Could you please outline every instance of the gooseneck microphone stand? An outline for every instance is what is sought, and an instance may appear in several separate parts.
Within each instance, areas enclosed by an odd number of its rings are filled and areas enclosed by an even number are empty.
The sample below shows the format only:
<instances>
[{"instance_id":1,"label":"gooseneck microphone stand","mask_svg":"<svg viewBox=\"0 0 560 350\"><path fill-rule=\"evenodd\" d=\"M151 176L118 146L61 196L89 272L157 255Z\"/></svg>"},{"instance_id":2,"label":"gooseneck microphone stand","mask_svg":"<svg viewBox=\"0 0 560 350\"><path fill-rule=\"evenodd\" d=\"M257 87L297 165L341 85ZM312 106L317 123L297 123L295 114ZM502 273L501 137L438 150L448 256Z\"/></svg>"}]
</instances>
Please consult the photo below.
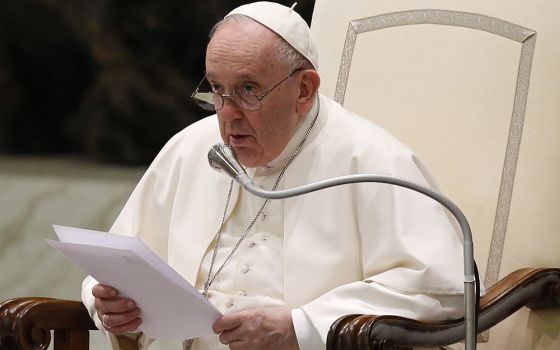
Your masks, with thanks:
<instances>
[{"instance_id":1,"label":"gooseneck microphone stand","mask_svg":"<svg viewBox=\"0 0 560 350\"><path fill-rule=\"evenodd\" d=\"M272 191L265 190L253 183L237 160L234 150L229 144L218 143L211 148L208 154L208 159L211 167L220 172L224 172L238 182L248 191L254 195L267 199L283 199L328 188L345 184L371 182L389 184L410 189L433 199L448 209L458 222L463 233L464 275L465 321L465 350L476 350L476 309L477 301L475 269L472 236L470 226L464 214L452 201L440 193L422 185L403 179L385 175L373 174L358 174L338 177L296 187L291 189Z\"/></svg>"}]
</instances>

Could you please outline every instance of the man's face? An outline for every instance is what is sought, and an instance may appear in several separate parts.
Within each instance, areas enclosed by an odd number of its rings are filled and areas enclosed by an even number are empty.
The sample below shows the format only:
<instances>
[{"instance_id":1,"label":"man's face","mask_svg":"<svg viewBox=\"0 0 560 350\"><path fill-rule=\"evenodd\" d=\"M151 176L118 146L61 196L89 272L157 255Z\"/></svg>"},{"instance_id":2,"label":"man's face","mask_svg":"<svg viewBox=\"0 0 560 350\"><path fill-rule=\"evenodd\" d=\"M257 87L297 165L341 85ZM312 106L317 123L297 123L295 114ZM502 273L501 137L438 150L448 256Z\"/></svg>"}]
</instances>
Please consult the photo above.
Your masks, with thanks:
<instances>
[{"instance_id":1,"label":"man's face","mask_svg":"<svg viewBox=\"0 0 560 350\"><path fill-rule=\"evenodd\" d=\"M291 73L290 69L277 58L275 47L276 35L267 28L253 21L246 20L238 22L229 22L222 25L212 38L208 46L206 56L206 66L207 78L215 91L221 94L228 94L234 91L253 91L259 96ZM298 122L304 116L296 114L296 103L299 92L298 85L298 73L277 87L261 101L262 107L256 111L243 110L229 99L225 100L223 108L217 112L221 136L224 142L230 144L236 152L241 164L248 167L264 166L277 157L285 147L295 132Z\"/></svg>"}]
</instances>

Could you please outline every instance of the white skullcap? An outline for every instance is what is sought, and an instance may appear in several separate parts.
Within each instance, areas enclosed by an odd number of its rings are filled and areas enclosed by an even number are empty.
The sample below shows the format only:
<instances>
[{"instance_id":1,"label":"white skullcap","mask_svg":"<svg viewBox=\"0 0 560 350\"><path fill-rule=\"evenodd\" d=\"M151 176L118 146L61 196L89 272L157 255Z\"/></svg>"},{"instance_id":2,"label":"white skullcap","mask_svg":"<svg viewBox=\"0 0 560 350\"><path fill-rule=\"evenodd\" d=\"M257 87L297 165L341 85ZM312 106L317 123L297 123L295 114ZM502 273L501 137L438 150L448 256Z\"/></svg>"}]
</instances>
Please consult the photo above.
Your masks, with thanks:
<instances>
[{"instance_id":1,"label":"white skullcap","mask_svg":"<svg viewBox=\"0 0 560 350\"><path fill-rule=\"evenodd\" d=\"M306 58L307 58L316 70L318 69L318 54L316 46L312 39L310 28L302 17L296 12L293 9L296 3L290 8L278 3L264 1L260 1L237 7L225 16L226 17L236 14L243 15L249 17L272 30L282 38Z\"/></svg>"}]
</instances>

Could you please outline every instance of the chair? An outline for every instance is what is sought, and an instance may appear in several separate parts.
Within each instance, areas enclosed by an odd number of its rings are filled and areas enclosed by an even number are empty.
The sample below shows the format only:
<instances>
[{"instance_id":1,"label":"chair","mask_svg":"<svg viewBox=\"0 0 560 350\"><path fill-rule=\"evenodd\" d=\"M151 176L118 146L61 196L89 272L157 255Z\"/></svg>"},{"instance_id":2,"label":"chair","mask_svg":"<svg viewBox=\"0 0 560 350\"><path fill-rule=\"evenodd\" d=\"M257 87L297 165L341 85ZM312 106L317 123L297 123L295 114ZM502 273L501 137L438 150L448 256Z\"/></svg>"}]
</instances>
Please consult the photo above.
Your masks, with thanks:
<instances>
[{"instance_id":1,"label":"chair","mask_svg":"<svg viewBox=\"0 0 560 350\"><path fill-rule=\"evenodd\" d=\"M81 302L75 301L31 297L11 299L0 304L0 350L39 350L47 349L51 340L51 331L54 331L54 350L81 350L88 349L89 331L97 329ZM402 350L415 346L441 346L457 342L463 338L464 324L462 319L439 322L422 322L395 316L349 315L338 319L332 326L328 336L327 350ZM500 322L524 306L534 309L560 308L560 268L526 268L514 272L504 278L490 288L482 299L478 331L482 332Z\"/></svg>"},{"instance_id":2,"label":"chair","mask_svg":"<svg viewBox=\"0 0 560 350\"><path fill-rule=\"evenodd\" d=\"M432 347L448 345L458 342L464 338L464 319L459 319L440 322L423 322L396 316L350 315L341 318L332 325L327 339L327 350L391 350L408 349L413 346L424 347ZM482 332L497 324L524 306L533 309L539 309L560 308L560 269L543 269L527 268L518 270L510 274L491 287L481 300L478 332Z\"/></svg>"},{"instance_id":3,"label":"chair","mask_svg":"<svg viewBox=\"0 0 560 350\"><path fill-rule=\"evenodd\" d=\"M560 348L560 334L557 325L560 315L555 312L521 310L507 319L503 309L509 303L502 299L513 300L525 278L518 270L527 267L560 267L559 215L554 212L560 203L559 167L560 140L551 129L558 130L560 106L556 101L560 101L560 66L555 62L560 45L560 31L551 13L558 13L560 6L520 0L505 1L461 0L450 2L431 0L416 2L397 0L315 0L312 29L319 50L322 93L386 128L414 150L428 165L440 183L442 191L460 207L469 220L473 232L475 255L483 282L490 291L483 299L478 348L495 350ZM451 337L448 323L433 325L384 316L350 316L338 320L331 329L328 348L391 349L391 341L397 346L441 344L458 339L459 320L454 321L456 335Z\"/></svg>"},{"instance_id":4,"label":"chair","mask_svg":"<svg viewBox=\"0 0 560 350\"><path fill-rule=\"evenodd\" d=\"M0 350L46 350L51 342L51 331L54 331L54 350L89 349L89 330L97 329L83 304L78 301L74 301L31 297L29 298L18 298L5 301L0 304Z\"/></svg>"}]
</instances>

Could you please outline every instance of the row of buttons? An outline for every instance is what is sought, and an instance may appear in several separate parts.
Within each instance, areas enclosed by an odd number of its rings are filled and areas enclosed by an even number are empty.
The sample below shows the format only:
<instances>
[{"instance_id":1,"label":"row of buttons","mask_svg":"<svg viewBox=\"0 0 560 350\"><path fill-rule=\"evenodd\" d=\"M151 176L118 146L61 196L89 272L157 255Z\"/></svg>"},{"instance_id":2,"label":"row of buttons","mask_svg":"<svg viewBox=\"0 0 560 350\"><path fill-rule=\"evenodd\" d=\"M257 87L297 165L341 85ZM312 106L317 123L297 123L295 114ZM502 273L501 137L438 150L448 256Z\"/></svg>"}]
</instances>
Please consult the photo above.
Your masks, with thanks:
<instances>
[{"instance_id":1,"label":"row of buttons","mask_svg":"<svg viewBox=\"0 0 560 350\"><path fill-rule=\"evenodd\" d=\"M252 268L248 265L246 264L242 266L240 270L243 274L247 274L251 269ZM252 240L247 243L248 248L252 248L256 246L258 244L254 241ZM214 284L216 287L219 283L220 285L221 276L220 274L216 279L215 283ZM267 241L268 237L264 234L261 239L263 241ZM238 293L241 295L246 295L246 293L242 291ZM230 249L226 247L225 247L221 247L218 249Z\"/></svg>"},{"instance_id":2,"label":"row of buttons","mask_svg":"<svg viewBox=\"0 0 560 350\"><path fill-rule=\"evenodd\" d=\"M230 308L234 306L236 306L231 298L228 298L225 303L226 308ZM238 291L237 294L241 296L248 296L248 293L246 291L242 290L240 291Z\"/></svg>"},{"instance_id":3,"label":"row of buttons","mask_svg":"<svg viewBox=\"0 0 560 350\"><path fill-rule=\"evenodd\" d=\"M235 304L232 298L228 298L225 302L225 307L229 309L235 306ZM250 272L251 270L251 266L245 264L240 268L241 273L246 274ZM248 249L249 248L253 248L258 245L257 244L254 240L250 240L247 244ZM242 296L248 296L247 292L243 290L237 291L237 295ZM269 240L266 234L265 233L260 239L260 240L265 241ZM264 220L266 216L264 213L261 215L261 219ZM225 247L221 247L221 249L223 248Z\"/></svg>"},{"instance_id":4,"label":"row of buttons","mask_svg":"<svg viewBox=\"0 0 560 350\"><path fill-rule=\"evenodd\" d=\"M241 269L242 274L247 274L251 269L252 268L248 265L243 265ZM231 308L235 305L232 299L227 299L225 305L227 308ZM257 243L253 241L248 242L248 247L251 248L256 247ZM237 292L238 295L243 296L248 296L247 292L243 290ZM263 234L262 241L266 241L268 239L265 234L264 236ZM266 215L264 215L263 213L262 217L263 221Z\"/></svg>"},{"instance_id":5,"label":"row of buttons","mask_svg":"<svg viewBox=\"0 0 560 350\"><path fill-rule=\"evenodd\" d=\"M248 246L249 248L253 248L257 243L254 241L249 241ZM267 241L268 239L269 238L265 235L263 235L261 239L263 241Z\"/></svg>"}]
</instances>

